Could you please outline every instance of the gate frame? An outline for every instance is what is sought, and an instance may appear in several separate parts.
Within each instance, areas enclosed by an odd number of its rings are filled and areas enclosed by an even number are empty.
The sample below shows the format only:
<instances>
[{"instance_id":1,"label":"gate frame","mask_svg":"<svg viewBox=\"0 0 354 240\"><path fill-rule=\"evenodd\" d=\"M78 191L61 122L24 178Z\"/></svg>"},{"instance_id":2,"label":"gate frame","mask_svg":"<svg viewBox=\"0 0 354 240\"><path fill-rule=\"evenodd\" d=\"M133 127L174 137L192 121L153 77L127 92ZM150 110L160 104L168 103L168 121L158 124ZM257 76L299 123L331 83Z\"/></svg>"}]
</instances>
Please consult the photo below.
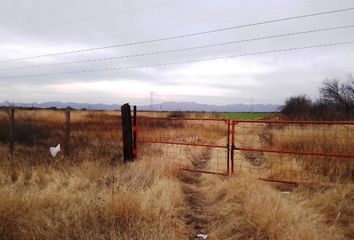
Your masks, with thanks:
<instances>
[{"instance_id":1,"label":"gate frame","mask_svg":"<svg viewBox=\"0 0 354 240\"><path fill-rule=\"evenodd\" d=\"M333 157L346 158L354 158L354 154L328 153L313 152L291 151L279 149L273 150L274 149L252 148L245 148L237 147L237 143L235 138L237 133L235 127L239 123L249 123L253 124L257 123L270 124L278 124L282 125L287 124L321 125L354 125L354 121L300 121L278 120L237 120L218 118L184 118L162 117L155 117L143 116L137 117L136 108L134 110L134 124L133 128L134 138L134 156L137 157L138 153L138 147L139 143L149 143L162 144L177 145L201 147L219 148L223 148L227 150L226 165L226 173L221 173L196 169L180 168L181 170L228 176L234 175L234 165L235 151L272 153L279 154L311 156ZM206 121L216 121L225 122L227 125L227 142L226 146L211 144L195 144L178 142L164 141L140 140L138 137L138 131L139 129L138 122L144 119L162 120L169 121L167 120ZM311 182L306 181L286 180L270 178L259 178L259 180L270 182L274 182L292 184L307 184Z\"/></svg>"},{"instance_id":2,"label":"gate frame","mask_svg":"<svg viewBox=\"0 0 354 240\"><path fill-rule=\"evenodd\" d=\"M139 143L150 143L161 144L176 145L189 146L202 147L217 148L221 148L226 149L227 153L226 162L226 169L225 173L209 171L201 170L197 169L181 168L178 169L186 171L205 173L225 176L230 176L231 174L230 153L233 151L229 151L232 149L230 144L231 124L232 120L228 119L218 118L184 118L162 117L155 117L143 116L137 117L137 113L133 116L137 119L135 120L136 126L134 127L135 135L135 151L137 156L138 151L138 147ZM142 119L159 120L165 120L198 121L210 121L225 122L227 125L227 142L226 146L224 146L213 144L194 144L177 142L165 141L139 140L137 132L141 128L137 125Z\"/></svg>"},{"instance_id":3,"label":"gate frame","mask_svg":"<svg viewBox=\"0 0 354 240\"><path fill-rule=\"evenodd\" d=\"M283 125L290 124L319 125L354 125L354 121L301 121L279 120L232 120L232 128L231 132L232 136L231 159L230 158L231 164L231 175L234 174L234 151L253 152L271 153L282 154L294 155L311 156L333 157L346 158L350 158L354 159L354 154L325 153L313 152L291 151L281 150L277 150L254 148L238 148L235 144L235 125L239 123L250 123L279 124ZM299 185L297 184L307 184L314 183L307 181L285 180L269 178L257 178L260 180L270 182L274 182Z\"/></svg>"}]
</instances>

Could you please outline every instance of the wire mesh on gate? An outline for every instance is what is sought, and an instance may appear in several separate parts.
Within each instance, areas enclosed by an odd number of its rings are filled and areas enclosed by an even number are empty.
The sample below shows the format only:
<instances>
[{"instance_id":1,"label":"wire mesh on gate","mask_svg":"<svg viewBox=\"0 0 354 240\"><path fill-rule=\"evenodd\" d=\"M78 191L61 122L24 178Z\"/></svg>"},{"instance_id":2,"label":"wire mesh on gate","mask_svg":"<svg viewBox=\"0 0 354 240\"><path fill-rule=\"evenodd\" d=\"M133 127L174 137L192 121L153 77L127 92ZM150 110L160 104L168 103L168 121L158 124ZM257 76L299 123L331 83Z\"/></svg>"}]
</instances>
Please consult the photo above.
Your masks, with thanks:
<instances>
[{"instance_id":1,"label":"wire mesh on gate","mask_svg":"<svg viewBox=\"0 0 354 240\"><path fill-rule=\"evenodd\" d=\"M180 118L168 118L138 117L138 136L137 140L139 147L140 156L148 157L161 160L165 163L171 164L181 169L211 173L220 174L228 174L229 170L228 156L229 134L229 126L227 120L219 119Z\"/></svg>"},{"instance_id":2,"label":"wire mesh on gate","mask_svg":"<svg viewBox=\"0 0 354 240\"><path fill-rule=\"evenodd\" d=\"M350 122L311 122L269 121L236 121L233 123L234 133L234 145L233 149L234 159L234 171L248 172L255 176L262 179L283 182L318 182L328 181L333 182L354 180L354 123Z\"/></svg>"}]
</instances>

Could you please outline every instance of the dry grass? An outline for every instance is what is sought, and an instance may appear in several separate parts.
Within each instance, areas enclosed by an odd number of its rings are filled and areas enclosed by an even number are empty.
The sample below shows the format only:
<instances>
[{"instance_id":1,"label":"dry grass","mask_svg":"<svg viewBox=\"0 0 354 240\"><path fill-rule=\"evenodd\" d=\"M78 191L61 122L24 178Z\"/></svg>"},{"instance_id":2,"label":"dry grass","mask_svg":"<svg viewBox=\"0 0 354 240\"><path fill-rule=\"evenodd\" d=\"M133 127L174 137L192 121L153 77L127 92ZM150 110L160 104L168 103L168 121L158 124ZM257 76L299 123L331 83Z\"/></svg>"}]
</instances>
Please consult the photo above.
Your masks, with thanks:
<instances>
[{"instance_id":1,"label":"dry grass","mask_svg":"<svg viewBox=\"0 0 354 240\"><path fill-rule=\"evenodd\" d=\"M324 240L329 239L344 239L341 229L333 225L326 224L326 217L314 209L301 205L262 182L256 181L252 178L246 175L240 175L226 180L221 178L206 176L205 181L204 191L208 192L209 200L213 218L210 230L211 236L215 239L292 239L296 240L305 239L311 240L318 239Z\"/></svg>"},{"instance_id":2,"label":"dry grass","mask_svg":"<svg viewBox=\"0 0 354 240\"><path fill-rule=\"evenodd\" d=\"M143 119L139 120L139 131L138 133L140 138L145 140L162 141L171 141L187 143L192 143L196 144L200 143L209 144L214 144L219 143L221 138L223 140L222 144L226 146L227 140L227 123L223 121L204 121L184 120L183 118L177 120Z\"/></svg>"},{"instance_id":3,"label":"dry grass","mask_svg":"<svg viewBox=\"0 0 354 240\"><path fill-rule=\"evenodd\" d=\"M313 209L321 213L325 218L327 224L333 226L339 227L348 239L354 239L354 183L350 184L343 184L335 187L309 188L300 187L294 191L293 198L302 206Z\"/></svg>"},{"instance_id":4,"label":"dry grass","mask_svg":"<svg viewBox=\"0 0 354 240\"><path fill-rule=\"evenodd\" d=\"M160 163L156 163L153 159L133 163L126 166L122 164L121 151L121 128L119 115L114 112L93 112L73 111L71 117L71 155L65 159L61 152L55 159L49 156L49 147L62 142L63 138L65 116L63 112L50 110L36 111L18 110L16 114L16 133L33 137L30 142L27 138L17 141L13 157L7 156L7 145L0 145L1 162L0 160L0 239L175 239L186 238L189 230L184 223L184 214L186 207L179 181L174 177L174 171ZM2 112L0 122L5 128L8 124L7 112ZM6 135L1 135L6 143Z\"/></svg>"},{"instance_id":5,"label":"dry grass","mask_svg":"<svg viewBox=\"0 0 354 240\"><path fill-rule=\"evenodd\" d=\"M112 168L95 162L85 162L69 167L63 166L59 168L47 167L39 167L19 169L1 168L0 177L0 233L1 239L176 239L185 238L188 231L183 222L183 213L185 205L179 184L175 179L168 176L167 170L160 165L156 166L151 162L140 161L130 165Z\"/></svg>"},{"instance_id":6,"label":"dry grass","mask_svg":"<svg viewBox=\"0 0 354 240\"><path fill-rule=\"evenodd\" d=\"M99 161L103 159L107 162L117 163L121 157L121 124L119 114L115 112L95 111L71 111L71 118L70 151L72 157L68 160L71 162L78 162L90 160ZM14 157L19 164L33 165L50 164L54 161L49 154L49 147L56 146L59 142L63 146L64 141L65 123L65 112L57 110L17 110L15 113L15 137L16 141L15 148ZM0 143L8 143L9 124L7 112L3 110L0 115ZM4 144L4 148L0 150L6 157L6 148Z\"/></svg>"},{"instance_id":7,"label":"dry grass","mask_svg":"<svg viewBox=\"0 0 354 240\"><path fill-rule=\"evenodd\" d=\"M287 194L281 193L279 185L272 185L256 180L258 173L270 174L268 169L273 169L272 174L284 177L294 176L289 171L290 165L283 164L276 174L278 166L273 156L263 155L235 156L251 171L240 173L236 167L237 175L232 177L220 177L196 174L184 181L179 172L170 165L190 163L192 167L200 160L205 159L204 165L196 168L215 170L226 156L226 151L213 149L207 151L203 148L184 148L173 145L166 147L145 144L140 146L140 154L141 160L128 165L123 165L121 157L121 127L118 113L114 112L72 111L71 157L65 159L62 154L55 158L49 157L48 148L61 141L65 117L61 111L19 112L17 124L29 133L33 133L33 144L29 144L26 139L17 143L13 158L7 157L7 145L0 145L0 239L194 239L196 231L202 231L209 235L209 239L297 239L337 239L354 238L354 191L353 184L343 184L332 187L312 186L311 188L303 186L293 189ZM226 144L226 126L197 123L193 125L185 120L183 124L173 124L157 123L142 125L139 137L173 141L199 143ZM290 149L299 147L299 143L291 147L290 140L276 138L277 131L284 130L283 135L290 135L289 129L266 129L266 134L271 135L273 147L279 147L280 142ZM252 143L260 147L267 143L257 131L246 131L242 144ZM0 124L6 128L7 113L1 112L0 117ZM0 140L6 141L6 136L0 132ZM304 165L296 165L290 168L295 170ZM311 144L311 140L303 139L307 144ZM323 149L330 150L327 145L323 145ZM237 131L238 137L243 132ZM291 160L283 158L284 162Z\"/></svg>"}]
</instances>

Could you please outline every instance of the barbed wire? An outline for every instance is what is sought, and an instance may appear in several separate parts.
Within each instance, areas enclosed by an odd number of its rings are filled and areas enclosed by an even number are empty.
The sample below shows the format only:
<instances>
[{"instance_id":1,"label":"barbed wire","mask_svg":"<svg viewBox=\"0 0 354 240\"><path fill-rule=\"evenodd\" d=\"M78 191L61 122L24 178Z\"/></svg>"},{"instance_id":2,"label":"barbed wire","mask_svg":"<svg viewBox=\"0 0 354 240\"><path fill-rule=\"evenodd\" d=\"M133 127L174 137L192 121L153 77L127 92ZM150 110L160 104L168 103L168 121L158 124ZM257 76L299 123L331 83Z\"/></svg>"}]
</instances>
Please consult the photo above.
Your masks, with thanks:
<instances>
[{"instance_id":1,"label":"barbed wire","mask_svg":"<svg viewBox=\"0 0 354 240\"><path fill-rule=\"evenodd\" d=\"M37 58L56 56L70 54L86 52L115 48L127 46L138 45L142 44L153 43L170 40L196 36L214 33L232 30L261 25L280 22L298 19L317 16L330 14L354 10L354 6L349 8L345 8L322 12L313 13L302 15L271 20L257 22L234 26L222 28L215 29L206 31L197 32L186 34L172 36L168 37L145 40L135 42L125 43L113 45L98 47L82 49L54 53L50 53L46 54L33 56L11 59L0 60L0 63L20 61Z\"/></svg>"},{"instance_id":2,"label":"barbed wire","mask_svg":"<svg viewBox=\"0 0 354 240\"><path fill-rule=\"evenodd\" d=\"M192 63L201 62L224 59L241 57L259 55L275 53L283 52L287 52L299 50L326 47L343 45L354 44L354 40L352 41L340 42L323 44L317 45L305 46L274 50L253 52L249 53L234 55L207 58L201 59L197 59L181 61L164 63L152 64L141 65L109 68L93 69L80 70L76 71L61 72L57 72L37 74L20 75L14 76L10 76L0 77L0 79L8 79L25 78L34 77L53 76L71 74L88 73L99 72L114 71L136 69L141 68L158 67L162 67L172 65L178 65Z\"/></svg>"},{"instance_id":3,"label":"barbed wire","mask_svg":"<svg viewBox=\"0 0 354 240\"><path fill-rule=\"evenodd\" d=\"M335 30L350 28L354 27L354 23L353 25L349 25L332 27L326 28L316 29L291 33L273 35L247 39L231 41L212 44L196 46L194 47L173 49L151 52L137 54L125 55L121 56L100 58L72 61L55 63L47 64L42 64L29 66L6 68L0 69L0 71L27 69L40 68L45 67L65 65L72 64L92 62L113 60L140 57L158 55L172 53L187 51L214 47L230 45L240 43L269 39L285 37L320 32Z\"/></svg>"}]
</instances>

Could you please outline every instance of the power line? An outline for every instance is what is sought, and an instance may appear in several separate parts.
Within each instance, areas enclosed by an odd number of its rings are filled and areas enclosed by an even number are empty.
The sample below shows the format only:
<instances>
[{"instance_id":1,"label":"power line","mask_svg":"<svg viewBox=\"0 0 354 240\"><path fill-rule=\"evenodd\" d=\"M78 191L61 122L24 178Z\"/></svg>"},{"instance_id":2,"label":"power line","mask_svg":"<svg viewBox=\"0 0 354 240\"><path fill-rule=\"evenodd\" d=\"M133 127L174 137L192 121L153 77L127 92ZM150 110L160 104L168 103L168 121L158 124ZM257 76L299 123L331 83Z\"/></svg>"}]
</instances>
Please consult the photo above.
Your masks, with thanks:
<instances>
[{"instance_id":1,"label":"power line","mask_svg":"<svg viewBox=\"0 0 354 240\"><path fill-rule=\"evenodd\" d=\"M217 57L206 58L202 59L197 59L165 63L151 64L133 66L119 67L109 68L93 69L83 70L64 72L45 73L39 74L34 74L22 75L14 76L0 77L0 79L10 79L23 78L32 77L49 76L53 76L71 74L87 73L100 72L113 71L124 70L144 68L153 67L162 67L172 65L178 65L192 63L201 62L224 59L241 57L259 55L275 53L283 52L287 52L299 50L326 47L343 45L354 44L354 40L352 41L340 42L324 44L307 46L297 47L292 48L280 49L265 51L261 51L242 54Z\"/></svg>"},{"instance_id":2,"label":"power line","mask_svg":"<svg viewBox=\"0 0 354 240\"><path fill-rule=\"evenodd\" d=\"M240 25L229 27L215 29L211 30L192 33L172 36L168 37L153 39L134 42L112 45L92 48L82 49L62 52L45 54L41 55L20 58L14 59L0 60L0 62L11 62L37 58L54 56L85 52L92 51L128 46L164 41L176 39L196 36L232 30L249 27L267 24L280 22L309 17L311 17L330 14L354 10L354 6L349 8L339 9L329 11L313 13L278 19L263 21L259 22Z\"/></svg>"},{"instance_id":3,"label":"power line","mask_svg":"<svg viewBox=\"0 0 354 240\"><path fill-rule=\"evenodd\" d=\"M160 51L150 52L137 54L127 55L112 57L89 59L73 61L63 62L48 64L44 64L29 66L20 67L6 68L0 69L0 71L16 70L25 69L29 69L45 67L64 65L82 63L102 61L106 61L113 60L130 58L156 55L172 53L201 49L228 45L247 42L262 40L277 38L292 36L312 33L328 31L335 30L350 28L354 27L354 24L348 25L331 27L304 31L282 34L273 35L260 37L247 39L238 40L211 44L185 48L172 49Z\"/></svg>"},{"instance_id":4,"label":"power line","mask_svg":"<svg viewBox=\"0 0 354 240\"><path fill-rule=\"evenodd\" d=\"M221 19L230 18L231 16L240 15L246 15L250 13L251 12L260 12L259 9L255 11L246 11L242 10L242 13L234 12L231 14L222 17L212 18L208 18L201 20L185 22L184 23L172 24L161 27L155 28L149 30L131 31L133 30L122 32L118 33L120 34L127 34L134 32L134 33L145 32L158 31L160 30L173 28L178 27L195 24L212 21L214 22ZM323 0L309 0L307 1L299 2L290 4L282 5L278 5L269 9L267 9L261 8L261 12L264 12L268 10L271 10L289 7L299 5L306 3L321 1ZM47 45L40 45L42 46L38 46L25 48L14 50L8 50L0 51L0 54L5 53L13 52L17 52L25 50L43 48L43 47L47 47L49 46ZM163 6L167 4L172 4L177 3L181 1L185 1L186 0L181 0L179 1L173 1L169 3L164 4L166 3L155 5L153 5L146 8L158 7ZM104 16L103 17L103 18L107 17L111 15L116 15L126 13L124 12L119 12L118 14L116 13L111 14ZM48 47L52 46L58 46L58 44L53 44ZM53 29L53 27L49 27L47 28ZM136 11L140 10L142 9L136 9ZM89 22L91 19L88 19ZM92 19L92 20L96 20L97 19ZM79 20L77 21L81 21L83 20ZM75 23L77 22L73 22L71 23ZM62 26L63 24L59 25ZM37 29L40 30L42 29Z\"/></svg>"},{"instance_id":5,"label":"power line","mask_svg":"<svg viewBox=\"0 0 354 240\"><path fill-rule=\"evenodd\" d=\"M51 30L55 29L56 28L65 26L70 25L82 23L82 22L95 21L106 18L113 17L126 14L128 13L142 11L155 8L162 7L178 3L179 2L184 1L186 0L175 0L175 1L156 3L158 4L153 4L148 6L130 9L122 11L114 12L101 16L91 17L87 17L85 18L68 21L57 25L51 25L43 27L39 27L25 32L26 33L36 32L50 29ZM1 38L5 38L5 39L12 36L20 35L20 33L16 33L5 36L1 36Z\"/></svg>"}]
</instances>

